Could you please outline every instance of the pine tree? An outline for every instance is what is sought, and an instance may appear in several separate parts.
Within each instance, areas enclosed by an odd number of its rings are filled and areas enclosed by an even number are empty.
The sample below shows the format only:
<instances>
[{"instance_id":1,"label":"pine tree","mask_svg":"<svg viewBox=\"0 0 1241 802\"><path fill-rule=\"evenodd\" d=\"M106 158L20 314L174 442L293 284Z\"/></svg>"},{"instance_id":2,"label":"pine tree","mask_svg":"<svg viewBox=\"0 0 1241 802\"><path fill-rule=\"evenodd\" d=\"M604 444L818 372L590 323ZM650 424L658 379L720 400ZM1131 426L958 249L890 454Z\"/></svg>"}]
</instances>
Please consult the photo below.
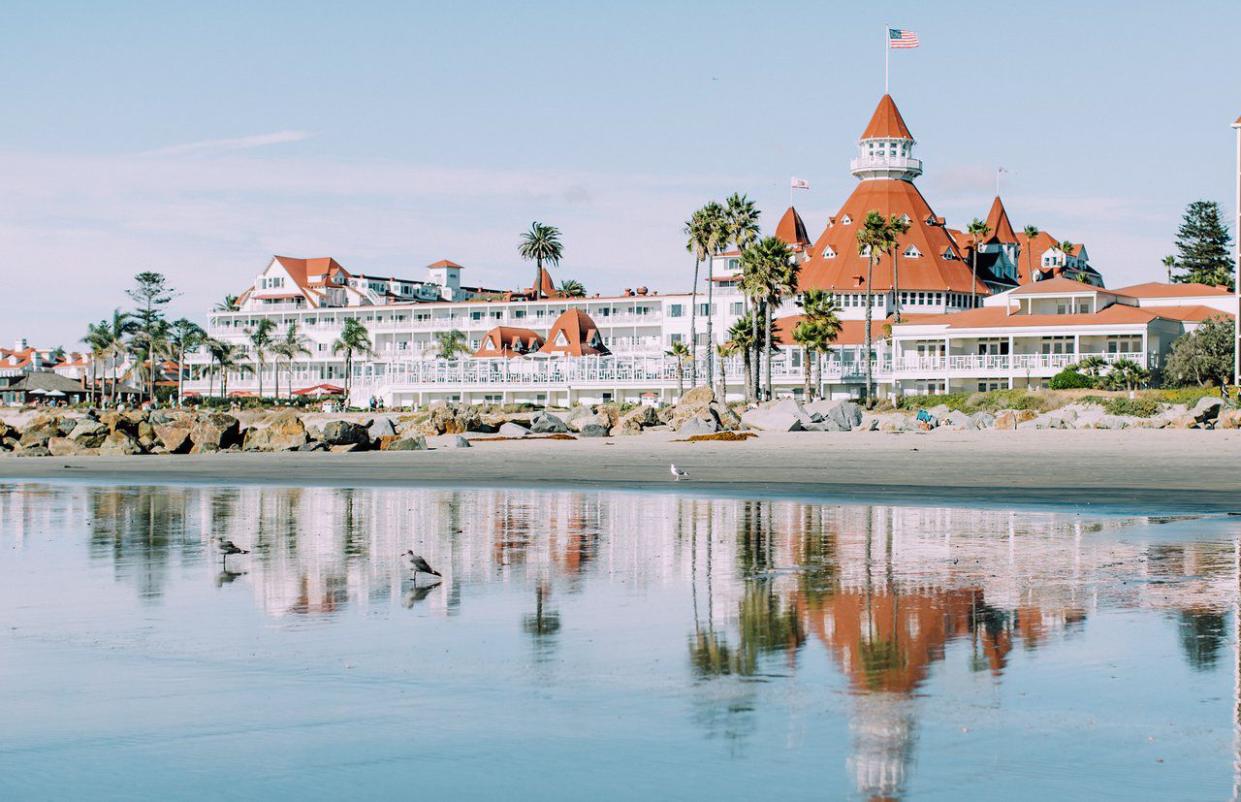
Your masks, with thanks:
<instances>
[{"instance_id":1,"label":"pine tree","mask_svg":"<svg viewBox=\"0 0 1241 802\"><path fill-rule=\"evenodd\" d=\"M1177 233L1176 247L1178 252L1172 281L1182 283L1199 283L1217 286L1227 286L1230 290L1234 289L1233 274L1234 267L1229 252L1231 237L1221 218L1219 205L1212 201L1196 201L1189 204Z\"/></svg>"}]
</instances>

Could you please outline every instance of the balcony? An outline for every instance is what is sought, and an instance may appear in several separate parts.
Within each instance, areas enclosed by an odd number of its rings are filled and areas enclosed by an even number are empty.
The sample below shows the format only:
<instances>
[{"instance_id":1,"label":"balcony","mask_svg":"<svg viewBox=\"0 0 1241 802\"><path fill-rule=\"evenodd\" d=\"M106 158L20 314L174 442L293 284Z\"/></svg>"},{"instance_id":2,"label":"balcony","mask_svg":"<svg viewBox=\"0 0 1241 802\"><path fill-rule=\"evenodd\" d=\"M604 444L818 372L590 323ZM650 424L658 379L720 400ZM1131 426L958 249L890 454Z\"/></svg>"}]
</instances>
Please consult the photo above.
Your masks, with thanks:
<instances>
[{"instance_id":1,"label":"balcony","mask_svg":"<svg viewBox=\"0 0 1241 802\"><path fill-rule=\"evenodd\" d=\"M958 355L936 356L902 355L896 358L896 375L900 377L959 375L1006 375L1010 373L1049 376L1079 362L1088 357L1099 357L1109 364L1123 359L1133 361L1150 368L1158 367L1158 355L1138 352L1094 353L983 355Z\"/></svg>"},{"instance_id":2,"label":"balcony","mask_svg":"<svg viewBox=\"0 0 1241 802\"><path fill-rule=\"evenodd\" d=\"M922 163L920 159L896 156L866 156L852 159L850 163L850 168L852 172L865 171L880 171L898 174L911 173L920 174L922 170Z\"/></svg>"}]
</instances>

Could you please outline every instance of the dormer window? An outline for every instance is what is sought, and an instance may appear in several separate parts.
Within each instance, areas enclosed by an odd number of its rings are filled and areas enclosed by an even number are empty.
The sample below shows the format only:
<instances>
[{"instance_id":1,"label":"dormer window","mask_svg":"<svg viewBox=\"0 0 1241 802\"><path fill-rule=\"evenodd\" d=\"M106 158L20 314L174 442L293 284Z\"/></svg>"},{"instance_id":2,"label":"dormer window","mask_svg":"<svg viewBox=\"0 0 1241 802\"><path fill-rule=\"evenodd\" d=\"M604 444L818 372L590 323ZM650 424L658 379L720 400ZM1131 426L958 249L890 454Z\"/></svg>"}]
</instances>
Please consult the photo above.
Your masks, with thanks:
<instances>
[{"instance_id":1,"label":"dormer window","mask_svg":"<svg viewBox=\"0 0 1241 802\"><path fill-rule=\"evenodd\" d=\"M900 218L903 224L907 225L911 225L911 219L907 214L903 214Z\"/></svg>"},{"instance_id":2,"label":"dormer window","mask_svg":"<svg viewBox=\"0 0 1241 802\"><path fill-rule=\"evenodd\" d=\"M853 222L850 216L846 214L840 221L842 225L849 225Z\"/></svg>"},{"instance_id":3,"label":"dormer window","mask_svg":"<svg viewBox=\"0 0 1241 802\"><path fill-rule=\"evenodd\" d=\"M859 255L866 257L869 257L871 252L871 247L868 245L860 245L859 248Z\"/></svg>"},{"instance_id":4,"label":"dormer window","mask_svg":"<svg viewBox=\"0 0 1241 802\"><path fill-rule=\"evenodd\" d=\"M836 252L828 245L823 252L823 257L828 259L836 257Z\"/></svg>"},{"instance_id":5,"label":"dormer window","mask_svg":"<svg viewBox=\"0 0 1241 802\"><path fill-rule=\"evenodd\" d=\"M903 255L908 258L917 258L922 255L920 251L912 244L904 250Z\"/></svg>"},{"instance_id":6,"label":"dormer window","mask_svg":"<svg viewBox=\"0 0 1241 802\"><path fill-rule=\"evenodd\" d=\"M946 260L955 260L956 257L951 248L946 248L942 254L942 258Z\"/></svg>"}]
</instances>

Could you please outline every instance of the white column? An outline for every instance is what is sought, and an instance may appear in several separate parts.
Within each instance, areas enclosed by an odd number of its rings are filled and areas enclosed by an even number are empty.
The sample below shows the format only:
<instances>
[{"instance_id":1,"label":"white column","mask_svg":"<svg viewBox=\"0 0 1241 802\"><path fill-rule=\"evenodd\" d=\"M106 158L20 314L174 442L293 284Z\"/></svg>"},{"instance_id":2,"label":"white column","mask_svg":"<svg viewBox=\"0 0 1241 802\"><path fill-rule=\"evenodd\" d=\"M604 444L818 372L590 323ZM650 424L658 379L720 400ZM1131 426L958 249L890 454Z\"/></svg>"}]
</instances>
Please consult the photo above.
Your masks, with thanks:
<instances>
[{"instance_id":1,"label":"white column","mask_svg":"<svg viewBox=\"0 0 1241 802\"><path fill-rule=\"evenodd\" d=\"M1234 384L1241 385L1241 117L1238 117L1233 126L1237 133L1236 140L1236 148L1237 168L1235 202L1236 225L1234 229L1234 242L1236 263L1237 267L1234 277L1237 305L1237 314L1234 332L1237 336L1234 352Z\"/></svg>"}]
</instances>

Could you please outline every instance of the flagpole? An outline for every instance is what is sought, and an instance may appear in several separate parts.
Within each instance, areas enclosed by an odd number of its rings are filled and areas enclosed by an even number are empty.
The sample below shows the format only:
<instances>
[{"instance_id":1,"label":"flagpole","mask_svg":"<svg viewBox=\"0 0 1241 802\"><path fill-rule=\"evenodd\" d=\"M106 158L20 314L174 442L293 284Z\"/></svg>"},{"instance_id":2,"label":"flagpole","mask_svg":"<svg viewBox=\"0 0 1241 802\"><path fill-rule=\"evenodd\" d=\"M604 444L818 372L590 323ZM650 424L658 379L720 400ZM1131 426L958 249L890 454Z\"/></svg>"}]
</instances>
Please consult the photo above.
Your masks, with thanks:
<instances>
[{"instance_id":1,"label":"flagpole","mask_svg":"<svg viewBox=\"0 0 1241 802\"><path fill-rule=\"evenodd\" d=\"M885 78L884 82L885 86L884 93L885 95L889 94L889 69L890 47L889 36L890 38L890 28L885 25L884 32L885 71Z\"/></svg>"}]
</instances>

